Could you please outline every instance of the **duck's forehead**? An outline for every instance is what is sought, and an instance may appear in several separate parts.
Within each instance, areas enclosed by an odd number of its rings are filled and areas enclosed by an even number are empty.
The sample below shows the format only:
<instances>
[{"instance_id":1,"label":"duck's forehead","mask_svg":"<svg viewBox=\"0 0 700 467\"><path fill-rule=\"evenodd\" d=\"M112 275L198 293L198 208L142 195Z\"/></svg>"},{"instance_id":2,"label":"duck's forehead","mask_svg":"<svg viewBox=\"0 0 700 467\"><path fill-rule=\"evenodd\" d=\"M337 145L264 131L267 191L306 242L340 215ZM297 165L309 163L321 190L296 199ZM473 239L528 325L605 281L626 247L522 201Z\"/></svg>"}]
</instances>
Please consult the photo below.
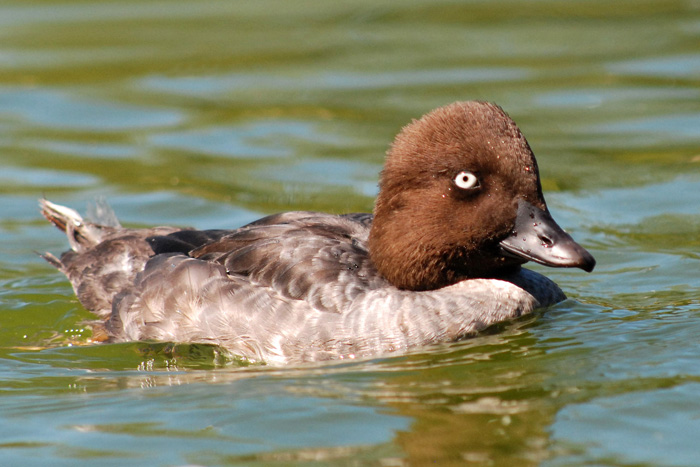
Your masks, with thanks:
<instances>
[{"instance_id":1,"label":"duck's forehead","mask_svg":"<svg viewBox=\"0 0 700 467\"><path fill-rule=\"evenodd\" d=\"M500 129L499 133L485 139L484 144L486 151L479 155L484 159L484 163L495 163L501 171L508 172L519 173L528 178L533 175L536 177L537 171L537 167L534 155L527 141L516 125L511 121L512 125L505 125L505 127Z\"/></svg>"},{"instance_id":2,"label":"duck's forehead","mask_svg":"<svg viewBox=\"0 0 700 467\"><path fill-rule=\"evenodd\" d=\"M528 199L532 202L539 197L540 187L538 167L534 156L526 140L516 127L517 135L500 140L488 147L488 151L481 156L481 162L486 174L492 176L510 191Z\"/></svg>"}]
</instances>

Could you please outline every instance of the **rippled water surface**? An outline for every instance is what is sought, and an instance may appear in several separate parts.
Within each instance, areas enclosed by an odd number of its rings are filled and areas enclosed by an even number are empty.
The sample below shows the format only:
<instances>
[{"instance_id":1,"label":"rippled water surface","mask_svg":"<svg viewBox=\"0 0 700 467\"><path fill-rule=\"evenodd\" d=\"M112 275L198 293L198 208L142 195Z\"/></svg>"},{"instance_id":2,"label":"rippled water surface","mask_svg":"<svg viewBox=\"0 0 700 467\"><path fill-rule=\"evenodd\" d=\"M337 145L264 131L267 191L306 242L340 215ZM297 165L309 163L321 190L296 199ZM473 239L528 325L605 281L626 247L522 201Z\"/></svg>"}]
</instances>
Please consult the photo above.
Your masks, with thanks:
<instances>
[{"instance_id":1,"label":"rippled water surface","mask_svg":"<svg viewBox=\"0 0 700 467\"><path fill-rule=\"evenodd\" d=\"M8 1L0 3L0 465L426 465L697 465L700 454L700 77L700 1L387 1ZM519 123L538 157L547 199L555 218L598 258L593 274L532 266L557 281L571 298L546 312L506 324L468 341L422 349L406 356L292 368L243 367L210 347L173 345L89 345L88 313L77 302L67 281L34 253L65 250L66 240L39 216L35 202L41 195L81 210L97 196L107 197L125 225L161 224L232 228L268 213L299 208L340 212L371 210L385 150L400 127L432 108L458 99L497 101Z\"/></svg>"}]
</instances>

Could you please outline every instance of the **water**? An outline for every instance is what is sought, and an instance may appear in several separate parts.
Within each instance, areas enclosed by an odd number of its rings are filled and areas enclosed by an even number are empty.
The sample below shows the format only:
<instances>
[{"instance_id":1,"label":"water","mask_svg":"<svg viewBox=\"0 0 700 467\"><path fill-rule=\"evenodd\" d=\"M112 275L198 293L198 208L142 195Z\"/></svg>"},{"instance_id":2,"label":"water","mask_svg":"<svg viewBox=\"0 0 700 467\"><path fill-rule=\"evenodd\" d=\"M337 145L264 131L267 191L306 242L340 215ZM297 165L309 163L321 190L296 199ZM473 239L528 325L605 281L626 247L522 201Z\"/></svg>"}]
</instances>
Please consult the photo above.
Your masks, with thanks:
<instances>
[{"instance_id":1,"label":"water","mask_svg":"<svg viewBox=\"0 0 700 467\"><path fill-rule=\"evenodd\" d=\"M3 1L0 12L0 461L4 465L365 465L697 465L700 424L700 83L700 3L696 1L509 1L505 2L249 1L42 1ZM371 209L384 151L400 127L430 109L461 98L497 101L518 122L537 154L547 199L555 218L598 258L595 273L534 267L559 283L571 299L543 313L500 326L466 342L421 349L407 356L289 368L244 367L206 346L88 345L90 315L76 302L68 282L34 253L63 251L66 241L37 214L36 199L42 196L82 210L96 196L106 196L126 225L177 224L208 228L237 226L264 214L296 208L343 212Z\"/></svg>"}]
</instances>

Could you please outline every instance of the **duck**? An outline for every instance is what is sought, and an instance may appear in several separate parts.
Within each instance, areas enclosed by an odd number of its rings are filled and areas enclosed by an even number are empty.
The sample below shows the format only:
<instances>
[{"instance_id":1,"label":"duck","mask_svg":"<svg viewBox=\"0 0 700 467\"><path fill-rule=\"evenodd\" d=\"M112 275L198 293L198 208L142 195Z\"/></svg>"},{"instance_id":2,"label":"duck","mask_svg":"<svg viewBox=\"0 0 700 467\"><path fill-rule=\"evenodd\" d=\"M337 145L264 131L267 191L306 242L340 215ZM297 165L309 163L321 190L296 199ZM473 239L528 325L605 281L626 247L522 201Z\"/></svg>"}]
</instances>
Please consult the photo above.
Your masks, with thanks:
<instances>
[{"instance_id":1,"label":"duck","mask_svg":"<svg viewBox=\"0 0 700 467\"><path fill-rule=\"evenodd\" d=\"M165 342L214 345L247 362L280 365L403 354L432 344L456 341L477 335L488 327L549 307L567 298L560 288L546 276L521 266L529 261L552 267L594 270L595 258L554 221L545 202L534 152L516 124L499 105L482 101L460 101L435 109L402 128L388 150L379 181L379 190L372 213L333 214L305 211L275 213L238 228L210 230L173 227L123 228L110 208L102 205L97 219L85 219L73 209L41 199L40 208L44 217L66 234L70 249L58 257L46 252L42 257L67 276L82 306L98 317L100 342Z\"/></svg>"}]
</instances>

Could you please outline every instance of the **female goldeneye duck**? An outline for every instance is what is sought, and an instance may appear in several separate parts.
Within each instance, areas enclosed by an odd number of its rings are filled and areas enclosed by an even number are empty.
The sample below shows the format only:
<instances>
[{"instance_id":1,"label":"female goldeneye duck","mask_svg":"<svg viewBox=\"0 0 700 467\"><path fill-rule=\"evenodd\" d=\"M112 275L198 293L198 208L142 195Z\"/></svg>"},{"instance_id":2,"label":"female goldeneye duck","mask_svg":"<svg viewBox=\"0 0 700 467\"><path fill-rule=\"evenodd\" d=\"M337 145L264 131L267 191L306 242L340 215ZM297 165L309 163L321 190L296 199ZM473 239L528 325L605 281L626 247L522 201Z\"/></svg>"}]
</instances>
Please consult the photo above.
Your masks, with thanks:
<instances>
[{"instance_id":1,"label":"female goldeneye duck","mask_svg":"<svg viewBox=\"0 0 700 467\"><path fill-rule=\"evenodd\" d=\"M88 223L74 210L41 200L42 215L67 234L71 249L58 258L48 253L44 257L68 277L81 303L102 319L108 342L147 340L215 344L242 358L275 364L360 357L397 352L441 341L452 341L471 335L489 326L559 302L566 297L558 286L544 276L520 267L527 260L554 267L576 267L591 272L596 260L557 225L550 215L543 196L535 157L520 130L500 107L487 102L456 102L431 112L402 129L388 152L373 214L334 215L310 212L291 212L269 216L235 230L197 230L163 227L148 229L125 229L115 222Z\"/></svg>"}]
</instances>

